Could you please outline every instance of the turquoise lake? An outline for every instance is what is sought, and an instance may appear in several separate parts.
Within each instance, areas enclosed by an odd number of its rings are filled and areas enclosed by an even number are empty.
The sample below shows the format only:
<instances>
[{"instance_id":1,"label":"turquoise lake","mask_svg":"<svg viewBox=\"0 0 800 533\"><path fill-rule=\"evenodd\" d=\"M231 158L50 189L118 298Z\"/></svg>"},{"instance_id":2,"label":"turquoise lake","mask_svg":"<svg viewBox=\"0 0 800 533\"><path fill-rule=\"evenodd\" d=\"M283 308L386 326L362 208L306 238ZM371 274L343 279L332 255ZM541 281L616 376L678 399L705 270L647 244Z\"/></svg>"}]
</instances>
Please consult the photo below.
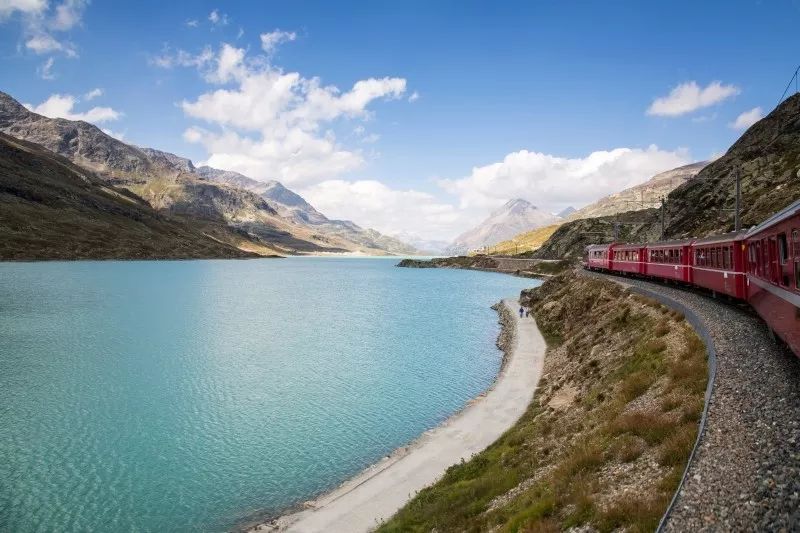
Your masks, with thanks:
<instances>
[{"instance_id":1,"label":"turquoise lake","mask_svg":"<svg viewBox=\"0 0 800 533\"><path fill-rule=\"evenodd\" d=\"M494 344L500 327L491 305L539 282L497 274L455 270L394 268L398 259L294 258L280 260L0 263L0 531L226 531L308 499L336 485L453 414L492 383L502 360Z\"/></svg>"}]
</instances>

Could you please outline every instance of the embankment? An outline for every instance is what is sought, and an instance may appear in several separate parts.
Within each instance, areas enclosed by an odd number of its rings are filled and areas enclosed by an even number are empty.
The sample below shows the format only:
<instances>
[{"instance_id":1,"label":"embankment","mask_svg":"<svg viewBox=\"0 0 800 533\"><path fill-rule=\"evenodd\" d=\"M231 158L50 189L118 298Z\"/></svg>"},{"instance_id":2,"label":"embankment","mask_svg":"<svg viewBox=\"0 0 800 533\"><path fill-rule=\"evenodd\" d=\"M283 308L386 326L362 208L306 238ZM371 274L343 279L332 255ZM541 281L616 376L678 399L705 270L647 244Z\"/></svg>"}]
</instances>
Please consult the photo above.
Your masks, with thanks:
<instances>
[{"instance_id":1,"label":"embankment","mask_svg":"<svg viewBox=\"0 0 800 533\"><path fill-rule=\"evenodd\" d=\"M407 268L442 268L465 269L497 272L535 278L546 278L564 271L570 267L571 263L564 261L556 261L517 257L476 255L478 256L463 256L429 259L431 260L405 259L399 262L397 266Z\"/></svg>"},{"instance_id":2,"label":"embankment","mask_svg":"<svg viewBox=\"0 0 800 533\"><path fill-rule=\"evenodd\" d=\"M523 417L496 442L467 462L451 467L440 481L422 491L378 531L384 532L419 531L558 531L578 526L599 530L651 531L656 528L678 486L697 435L707 381L706 348L683 316L648 298L632 293L612 282L579 277L570 272L550 280L537 289L523 292L523 302L531 308L549 347L538 391Z\"/></svg>"}]
</instances>

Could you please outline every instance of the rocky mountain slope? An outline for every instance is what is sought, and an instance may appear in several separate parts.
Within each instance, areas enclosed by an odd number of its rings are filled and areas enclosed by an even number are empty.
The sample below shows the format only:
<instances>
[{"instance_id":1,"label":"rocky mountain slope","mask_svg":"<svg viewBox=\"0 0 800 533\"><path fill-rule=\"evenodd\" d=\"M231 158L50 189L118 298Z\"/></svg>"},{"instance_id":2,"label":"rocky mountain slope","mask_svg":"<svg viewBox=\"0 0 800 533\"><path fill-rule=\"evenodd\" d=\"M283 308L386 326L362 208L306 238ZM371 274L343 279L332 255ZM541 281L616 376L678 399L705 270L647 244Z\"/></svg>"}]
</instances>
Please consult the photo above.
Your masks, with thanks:
<instances>
[{"instance_id":1,"label":"rocky mountain slope","mask_svg":"<svg viewBox=\"0 0 800 533\"><path fill-rule=\"evenodd\" d=\"M103 133L100 129L86 122L47 118L30 111L7 94L0 92L0 132L35 143L68 159L79 166L94 172L109 185L123 187L142 198L155 209L167 214L195 219L199 225L214 224L224 233L226 242L241 242L244 250L268 253L284 253L357 252L379 254L388 252L381 246L396 246L393 240L383 241L380 235L365 231L358 241L348 240L346 232L322 232L311 224L303 224L278 212L259 192L250 191L235 184L218 183L204 178L188 159L157 150L129 145ZM405 248L402 253L414 252Z\"/></svg>"},{"instance_id":2,"label":"rocky mountain slope","mask_svg":"<svg viewBox=\"0 0 800 533\"><path fill-rule=\"evenodd\" d=\"M676 168L656 175L643 183L605 197L568 215L567 220L573 220L610 215L635 210L658 207L662 197L666 197L674 189L696 176L709 163L705 161Z\"/></svg>"},{"instance_id":3,"label":"rocky mountain slope","mask_svg":"<svg viewBox=\"0 0 800 533\"><path fill-rule=\"evenodd\" d=\"M730 148L723 156L702 168L695 177L684 182L669 193L666 200L664 238L700 237L734 230L735 170L741 174L741 219L743 228L756 225L800 198L800 94L795 94L780 104L764 118L749 128ZM609 242L614 238L616 225L619 240L630 242L645 242L658 240L662 236L660 210L648 209L595 218L572 221L562 225L534 255L543 258L581 257L585 244Z\"/></svg>"},{"instance_id":4,"label":"rocky mountain slope","mask_svg":"<svg viewBox=\"0 0 800 533\"><path fill-rule=\"evenodd\" d=\"M350 221L330 219L318 211L302 197L284 186L280 182L273 180L261 182L235 172L221 170L206 166L197 168L198 174L213 182L222 183L244 189L259 195L267 201L281 216L298 224L312 227L315 231L333 239L342 239L372 250L381 250L394 254L415 254L418 250L404 242L371 229L365 229Z\"/></svg>"},{"instance_id":5,"label":"rocky mountain slope","mask_svg":"<svg viewBox=\"0 0 800 533\"><path fill-rule=\"evenodd\" d=\"M450 254L461 254L509 239L520 233L552 224L560 220L557 216L540 210L530 203L522 199L514 199L509 201L501 207L490 214L490 216L479 225L456 238L446 252Z\"/></svg>"},{"instance_id":6,"label":"rocky mountain slope","mask_svg":"<svg viewBox=\"0 0 800 533\"><path fill-rule=\"evenodd\" d=\"M724 155L707 166L692 180L677 188L668 196L666 214L666 232L668 237L700 236L733 230L733 210L735 199L735 170L741 170L741 218L743 227L755 225L800 198L800 94L795 94L777 106L772 112L749 128L730 148Z\"/></svg>"},{"instance_id":7,"label":"rocky mountain slope","mask_svg":"<svg viewBox=\"0 0 800 533\"><path fill-rule=\"evenodd\" d=\"M242 250L241 242L247 240L245 236L236 236L212 223L190 224L180 217L173 217L156 212L144 201L127 190L107 185L102 178L39 146L0 133L0 250L0 260L143 258L179 258L244 257L256 255Z\"/></svg>"}]
</instances>

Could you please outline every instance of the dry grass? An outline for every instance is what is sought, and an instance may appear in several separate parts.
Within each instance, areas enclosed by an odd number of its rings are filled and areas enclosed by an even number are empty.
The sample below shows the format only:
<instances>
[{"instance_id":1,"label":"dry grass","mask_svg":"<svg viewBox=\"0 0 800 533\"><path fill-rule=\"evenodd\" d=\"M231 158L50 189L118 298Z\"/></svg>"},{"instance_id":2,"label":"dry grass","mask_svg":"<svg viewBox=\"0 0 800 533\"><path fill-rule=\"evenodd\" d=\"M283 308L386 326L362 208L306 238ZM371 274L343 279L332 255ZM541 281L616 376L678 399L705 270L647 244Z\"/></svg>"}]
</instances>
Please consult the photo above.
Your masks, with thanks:
<instances>
[{"instance_id":1,"label":"dry grass","mask_svg":"<svg viewBox=\"0 0 800 533\"><path fill-rule=\"evenodd\" d=\"M555 224L522 233L506 241L501 242L493 246L489 249L488 253L492 255L505 255L520 254L533 251L539 248L560 226L560 224Z\"/></svg>"}]
</instances>

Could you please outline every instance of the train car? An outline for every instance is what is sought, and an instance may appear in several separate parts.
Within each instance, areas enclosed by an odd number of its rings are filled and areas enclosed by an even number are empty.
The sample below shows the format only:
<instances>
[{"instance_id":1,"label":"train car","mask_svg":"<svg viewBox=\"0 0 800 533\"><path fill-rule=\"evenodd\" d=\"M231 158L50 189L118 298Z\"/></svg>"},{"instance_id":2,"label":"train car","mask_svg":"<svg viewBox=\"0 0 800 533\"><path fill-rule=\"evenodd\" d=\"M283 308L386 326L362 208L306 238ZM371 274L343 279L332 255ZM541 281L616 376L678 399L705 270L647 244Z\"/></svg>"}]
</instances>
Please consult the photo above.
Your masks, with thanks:
<instances>
[{"instance_id":1,"label":"train car","mask_svg":"<svg viewBox=\"0 0 800 533\"><path fill-rule=\"evenodd\" d=\"M645 271L644 267L645 263L645 245L639 244L616 244L611 247L611 264L609 269L616 272L621 272L631 274L645 275Z\"/></svg>"},{"instance_id":2,"label":"train car","mask_svg":"<svg viewBox=\"0 0 800 533\"><path fill-rule=\"evenodd\" d=\"M645 261L645 275L653 277L689 283L692 283L691 254L691 246L695 240L689 239L648 244L646 248Z\"/></svg>"},{"instance_id":3,"label":"train car","mask_svg":"<svg viewBox=\"0 0 800 533\"><path fill-rule=\"evenodd\" d=\"M800 356L800 199L788 207L747 232L745 239L747 247L747 300L768 325L792 350L796 355Z\"/></svg>"},{"instance_id":4,"label":"train car","mask_svg":"<svg viewBox=\"0 0 800 533\"><path fill-rule=\"evenodd\" d=\"M744 259L745 231L739 231L695 240L691 246L691 280L694 285L710 290L716 293L723 294L742 300L746 299L746 279Z\"/></svg>"},{"instance_id":5,"label":"train car","mask_svg":"<svg viewBox=\"0 0 800 533\"><path fill-rule=\"evenodd\" d=\"M605 244L601 245L590 245L586 247L584 263L586 267L591 270L610 270L610 262L611 250L614 244Z\"/></svg>"}]
</instances>

